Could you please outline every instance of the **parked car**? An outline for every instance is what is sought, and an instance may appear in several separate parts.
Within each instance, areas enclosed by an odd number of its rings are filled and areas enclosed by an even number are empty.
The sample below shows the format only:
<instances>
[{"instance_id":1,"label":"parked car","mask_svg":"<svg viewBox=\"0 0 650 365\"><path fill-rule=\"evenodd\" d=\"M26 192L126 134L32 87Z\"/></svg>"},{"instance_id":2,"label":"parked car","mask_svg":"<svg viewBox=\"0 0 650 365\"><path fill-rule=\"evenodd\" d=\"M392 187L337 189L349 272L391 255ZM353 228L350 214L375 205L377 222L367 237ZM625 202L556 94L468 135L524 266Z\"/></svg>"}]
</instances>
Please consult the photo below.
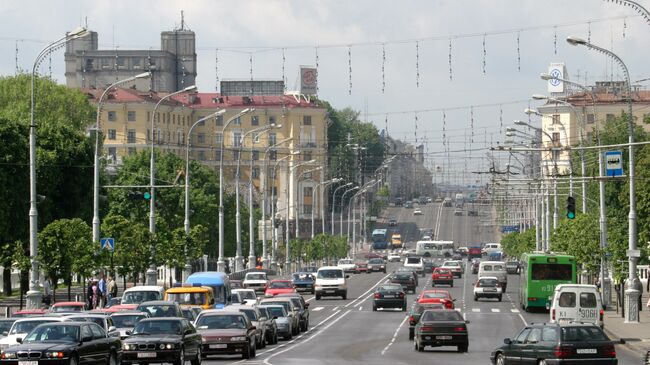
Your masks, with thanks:
<instances>
[{"instance_id":1,"label":"parked car","mask_svg":"<svg viewBox=\"0 0 650 365\"><path fill-rule=\"evenodd\" d=\"M111 314L111 317L116 330L119 334L122 340L130 335L126 332L132 332L136 324L141 320L149 317L148 313L144 312L126 311L118 312Z\"/></svg>"},{"instance_id":2,"label":"parked car","mask_svg":"<svg viewBox=\"0 0 650 365\"><path fill-rule=\"evenodd\" d=\"M296 288L291 280L281 279L275 279L270 281L265 292L265 297L272 297L279 294L286 293L296 292Z\"/></svg>"},{"instance_id":3,"label":"parked car","mask_svg":"<svg viewBox=\"0 0 650 365\"><path fill-rule=\"evenodd\" d=\"M407 305L406 295L402 286L398 284L386 284L378 286L375 290L372 309L375 311L380 308L397 308L406 311Z\"/></svg>"},{"instance_id":4,"label":"parked car","mask_svg":"<svg viewBox=\"0 0 650 365\"><path fill-rule=\"evenodd\" d=\"M386 263L383 259L379 258L373 258L369 260L368 259L367 272L369 273L377 271L377 272L381 272L386 273Z\"/></svg>"},{"instance_id":5,"label":"parked car","mask_svg":"<svg viewBox=\"0 0 650 365\"><path fill-rule=\"evenodd\" d=\"M179 304L175 302L165 301L152 301L141 303L136 310L148 313L151 318L169 317L178 318L183 317L183 315Z\"/></svg>"},{"instance_id":6,"label":"parked car","mask_svg":"<svg viewBox=\"0 0 650 365\"><path fill-rule=\"evenodd\" d=\"M504 344L491 352L490 359L493 364L506 365L515 363L512 359L521 359L519 363L546 363L586 365L596 364L611 365L617 364L616 353L614 342L610 340L600 327L592 323L580 323L573 322L565 324L537 323L524 327L515 337L503 339Z\"/></svg>"},{"instance_id":7,"label":"parked car","mask_svg":"<svg viewBox=\"0 0 650 365\"><path fill-rule=\"evenodd\" d=\"M518 274L520 270L520 265L518 261L507 261L505 264L505 266L507 274Z\"/></svg>"},{"instance_id":8,"label":"parked car","mask_svg":"<svg viewBox=\"0 0 650 365\"><path fill-rule=\"evenodd\" d=\"M147 318L138 322L130 336L123 341L123 362L128 363L163 363L184 364L186 360L190 360L192 365L200 365L203 356L202 337L188 320L184 318Z\"/></svg>"},{"instance_id":9,"label":"parked car","mask_svg":"<svg viewBox=\"0 0 650 365\"><path fill-rule=\"evenodd\" d=\"M206 358L210 355L241 355L242 359L249 359L256 356L256 330L252 323L244 313L238 311L226 310L219 310L205 313L197 319L196 328L201 337L201 354Z\"/></svg>"},{"instance_id":10,"label":"parked car","mask_svg":"<svg viewBox=\"0 0 650 365\"><path fill-rule=\"evenodd\" d=\"M415 327L415 339L414 344L415 350L421 352L427 346L431 346L435 347L442 346L456 346L458 352L468 352L469 340L467 326L469 322L464 319L460 312L453 310L426 310L422 315L419 322Z\"/></svg>"},{"instance_id":11,"label":"parked car","mask_svg":"<svg viewBox=\"0 0 650 365\"><path fill-rule=\"evenodd\" d=\"M268 283L268 278L266 272L247 272L242 284L244 288L252 289L256 292L260 293L264 293L267 287Z\"/></svg>"},{"instance_id":12,"label":"parked car","mask_svg":"<svg viewBox=\"0 0 650 365\"><path fill-rule=\"evenodd\" d=\"M446 309L454 309L455 307L454 303L455 301L447 290L431 289L433 290L423 290L417 300L417 303L421 304L430 303L439 303L444 305Z\"/></svg>"},{"instance_id":13,"label":"parked car","mask_svg":"<svg viewBox=\"0 0 650 365\"><path fill-rule=\"evenodd\" d=\"M307 291L314 295L314 283L315 281L314 274L309 272L299 272L297 273L293 273L292 278L293 283L297 291Z\"/></svg>"},{"instance_id":14,"label":"parked car","mask_svg":"<svg viewBox=\"0 0 650 365\"><path fill-rule=\"evenodd\" d=\"M2 353L1 363L11 365L24 363L24 358L28 358L27 364L55 364L59 363L74 364L119 364L123 356L122 344L120 338L108 336L102 328L94 323L65 321L46 323L37 326L21 339L20 344L6 349ZM62 359L57 361L53 357Z\"/></svg>"},{"instance_id":15,"label":"parked car","mask_svg":"<svg viewBox=\"0 0 650 365\"><path fill-rule=\"evenodd\" d=\"M453 288L454 284L454 278L453 273L448 269L440 267L433 270L432 277L432 287L439 285L448 285Z\"/></svg>"},{"instance_id":16,"label":"parked car","mask_svg":"<svg viewBox=\"0 0 650 365\"><path fill-rule=\"evenodd\" d=\"M425 310L444 310L445 308L443 304L439 303L424 303L422 304L416 303L412 308L408 317L409 321L409 340L414 340L415 327L419 321L422 314Z\"/></svg>"},{"instance_id":17,"label":"parked car","mask_svg":"<svg viewBox=\"0 0 650 365\"><path fill-rule=\"evenodd\" d=\"M285 307L281 305L277 304L270 304L268 305L260 305L259 308L265 308L272 317L276 321L277 329L277 336L283 338L283 340L291 340L294 332L292 323L293 321Z\"/></svg>"},{"instance_id":18,"label":"parked car","mask_svg":"<svg viewBox=\"0 0 650 365\"><path fill-rule=\"evenodd\" d=\"M496 298L499 302L502 301L503 291L497 277L491 277L485 276L483 277L479 277L473 289L474 301L478 301L478 299L483 298Z\"/></svg>"},{"instance_id":19,"label":"parked car","mask_svg":"<svg viewBox=\"0 0 650 365\"><path fill-rule=\"evenodd\" d=\"M401 285L405 291L410 291L414 294L417 286L417 284L414 277L412 273L403 271L399 271L392 274L390 278L390 284L396 284Z\"/></svg>"}]
</instances>

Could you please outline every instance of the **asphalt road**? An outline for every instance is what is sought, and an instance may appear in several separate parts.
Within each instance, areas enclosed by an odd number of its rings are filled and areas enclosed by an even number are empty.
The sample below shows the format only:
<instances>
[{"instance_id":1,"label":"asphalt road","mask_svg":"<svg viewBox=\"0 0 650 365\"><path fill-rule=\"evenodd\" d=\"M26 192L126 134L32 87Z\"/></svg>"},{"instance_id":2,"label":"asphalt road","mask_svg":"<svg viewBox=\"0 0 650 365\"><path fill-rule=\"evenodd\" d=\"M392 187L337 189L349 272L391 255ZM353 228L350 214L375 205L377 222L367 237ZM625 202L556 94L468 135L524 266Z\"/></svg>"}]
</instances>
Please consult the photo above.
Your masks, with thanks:
<instances>
[{"instance_id":1,"label":"asphalt road","mask_svg":"<svg viewBox=\"0 0 650 365\"><path fill-rule=\"evenodd\" d=\"M527 313L519 309L516 295L519 285L518 275L510 275L506 294L501 303L494 300L473 301L472 286L476 277L467 270L461 279L455 279L454 287L449 289L457 307L470 322L468 326L470 339L468 353L458 353L455 348L447 347L433 348L427 347L423 353L414 351L413 342L408 340L408 327L407 316L404 312L389 310L372 311L372 293L375 286L385 281L387 276L381 273L350 275L348 299L326 298L317 301L311 296L305 296L310 305L310 330L293 339L258 351L256 359L250 359L247 363L287 365L324 364L439 364L443 365L462 364L490 364L489 355L492 349L500 345L505 337L513 337L526 323L546 321L549 313ZM470 242L483 242L494 241L493 230L487 227L482 227L480 222L489 219L489 207L477 217L454 216L454 208L440 208L438 204L429 204L424 207L422 216L413 216L410 209L390 208L388 218L398 219L403 234L407 234L407 240L412 241L420 228L435 228L439 221L438 239L452 240L460 245ZM618 345L617 350L619 364L628 365L641 363L639 356ZM205 364L220 363L244 363L236 357L204 359ZM428 274L421 282L417 292L430 287L430 278ZM412 306L417 294L408 294L408 306ZM390 263L388 273L399 267L400 263Z\"/></svg>"}]
</instances>

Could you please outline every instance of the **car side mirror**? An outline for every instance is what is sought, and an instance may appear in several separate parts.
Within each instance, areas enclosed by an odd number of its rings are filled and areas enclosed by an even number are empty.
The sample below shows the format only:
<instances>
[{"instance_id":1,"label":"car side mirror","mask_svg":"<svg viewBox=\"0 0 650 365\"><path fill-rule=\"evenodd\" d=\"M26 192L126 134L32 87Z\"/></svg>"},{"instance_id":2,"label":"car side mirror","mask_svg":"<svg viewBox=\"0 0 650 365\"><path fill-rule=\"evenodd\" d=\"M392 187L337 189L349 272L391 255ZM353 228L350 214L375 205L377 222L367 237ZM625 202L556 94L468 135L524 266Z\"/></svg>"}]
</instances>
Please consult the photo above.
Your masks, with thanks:
<instances>
[{"instance_id":1,"label":"car side mirror","mask_svg":"<svg viewBox=\"0 0 650 365\"><path fill-rule=\"evenodd\" d=\"M213 299L212 297L209 302L210 305L214 305L215 301L214 297Z\"/></svg>"},{"instance_id":2,"label":"car side mirror","mask_svg":"<svg viewBox=\"0 0 650 365\"><path fill-rule=\"evenodd\" d=\"M273 319L276 320L279 318L277 316L273 316Z\"/></svg>"},{"instance_id":3,"label":"car side mirror","mask_svg":"<svg viewBox=\"0 0 650 365\"><path fill-rule=\"evenodd\" d=\"M128 330L124 332L126 333L125 334L128 336L130 336L132 333L132 331Z\"/></svg>"},{"instance_id":4,"label":"car side mirror","mask_svg":"<svg viewBox=\"0 0 650 365\"><path fill-rule=\"evenodd\" d=\"M8 333L9 332L6 331L2 332L2 335L6 337L7 335L8 337Z\"/></svg>"},{"instance_id":5,"label":"car side mirror","mask_svg":"<svg viewBox=\"0 0 650 365\"><path fill-rule=\"evenodd\" d=\"M20 344L22 344L23 340L23 338L18 337L17 339L16 337L16 342Z\"/></svg>"},{"instance_id":6,"label":"car side mirror","mask_svg":"<svg viewBox=\"0 0 650 365\"><path fill-rule=\"evenodd\" d=\"M509 345L510 345L512 344L512 340L510 338L506 338L503 340L504 344Z\"/></svg>"},{"instance_id":7,"label":"car side mirror","mask_svg":"<svg viewBox=\"0 0 650 365\"><path fill-rule=\"evenodd\" d=\"M465 323L468 324L470 323L470 320L466 320Z\"/></svg>"},{"instance_id":8,"label":"car side mirror","mask_svg":"<svg viewBox=\"0 0 650 365\"><path fill-rule=\"evenodd\" d=\"M251 326L251 330L256 330L256 326Z\"/></svg>"},{"instance_id":9,"label":"car side mirror","mask_svg":"<svg viewBox=\"0 0 650 365\"><path fill-rule=\"evenodd\" d=\"M191 329L187 329L184 331L184 335L188 335L192 333L192 330Z\"/></svg>"},{"instance_id":10,"label":"car side mirror","mask_svg":"<svg viewBox=\"0 0 650 365\"><path fill-rule=\"evenodd\" d=\"M92 341L92 336L86 336L84 337L83 337L81 342L83 342L83 343Z\"/></svg>"},{"instance_id":11,"label":"car side mirror","mask_svg":"<svg viewBox=\"0 0 650 365\"><path fill-rule=\"evenodd\" d=\"M310 304L311 303L306 303L304 304L305 308L309 308Z\"/></svg>"},{"instance_id":12,"label":"car side mirror","mask_svg":"<svg viewBox=\"0 0 650 365\"><path fill-rule=\"evenodd\" d=\"M626 340L622 338L620 338L618 342L618 343L622 344L626 344Z\"/></svg>"},{"instance_id":13,"label":"car side mirror","mask_svg":"<svg viewBox=\"0 0 650 365\"><path fill-rule=\"evenodd\" d=\"M112 332L116 331L116 327L114 326L110 326L108 329L109 334L111 332Z\"/></svg>"},{"instance_id":14,"label":"car side mirror","mask_svg":"<svg viewBox=\"0 0 650 365\"><path fill-rule=\"evenodd\" d=\"M345 275L345 278L349 278L350 276L349 275Z\"/></svg>"},{"instance_id":15,"label":"car side mirror","mask_svg":"<svg viewBox=\"0 0 650 365\"><path fill-rule=\"evenodd\" d=\"M456 299L452 299L453 302L456 302Z\"/></svg>"},{"instance_id":16,"label":"car side mirror","mask_svg":"<svg viewBox=\"0 0 650 365\"><path fill-rule=\"evenodd\" d=\"M550 310L550 303L547 302L545 306L546 310Z\"/></svg>"}]
</instances>

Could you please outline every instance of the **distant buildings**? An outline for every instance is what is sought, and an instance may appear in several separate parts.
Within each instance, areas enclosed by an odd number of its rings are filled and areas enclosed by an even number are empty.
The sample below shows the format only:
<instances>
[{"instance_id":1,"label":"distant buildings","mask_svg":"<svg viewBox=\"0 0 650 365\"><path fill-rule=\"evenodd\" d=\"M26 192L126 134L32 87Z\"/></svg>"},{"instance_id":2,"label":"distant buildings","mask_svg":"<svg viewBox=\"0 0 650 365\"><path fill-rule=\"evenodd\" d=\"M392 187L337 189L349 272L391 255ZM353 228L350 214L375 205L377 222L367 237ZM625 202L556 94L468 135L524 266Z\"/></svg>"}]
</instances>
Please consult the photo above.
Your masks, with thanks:
<instances>
[{"instance_id":1,"label":"distant buildings","mask_svg":"<svg viewBox=\"0 0 650 365\"><path fill-rule=\"evenodd\" d=\"M434 191L433 186L433 178L432 174L424 165L424 149L423 145L415 147L399 140L393 139L388 136L386 142L388 147L387 156L397 156L391 161L386 173L387 175L387 181L390 191L390 201L394 201L395 198L401 197L407 200L423 196L432 196Z\"/></svg>"}]
</instances>

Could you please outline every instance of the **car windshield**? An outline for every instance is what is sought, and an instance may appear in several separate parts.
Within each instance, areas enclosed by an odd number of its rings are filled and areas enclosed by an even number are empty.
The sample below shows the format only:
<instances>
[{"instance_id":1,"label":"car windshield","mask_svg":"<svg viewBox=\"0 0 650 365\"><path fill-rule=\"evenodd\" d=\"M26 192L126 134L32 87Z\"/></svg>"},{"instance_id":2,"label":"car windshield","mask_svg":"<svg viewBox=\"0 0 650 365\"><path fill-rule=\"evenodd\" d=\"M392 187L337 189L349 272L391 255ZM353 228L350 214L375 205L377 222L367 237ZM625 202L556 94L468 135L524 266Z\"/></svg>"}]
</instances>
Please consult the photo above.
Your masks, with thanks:
<instances>
[{"instance_id":1,"label":"car windshield","mask_svg":"<svg viewBox=\"0 0 650 365\"><path fill-rule=\"evenodd\" d=\"M98 317L85 317L77 315L68 317L70 319L76 321L86 321L95 323L101 327L104 328L105 326L104 322L104 318Z\"/></svg>"},{"instance_id":2,"label":"car windshield","mask_svg":"<svg viewBox=\"0 0 650 365\"><path fill-rule=\"evenodd\" d=\"M80 312L83 310L83 306L71 305L67 305L63 306L60 306L52 307L52 312Z\"/></svg>"},{"instance_id":3,"label":"car windshield","mask_svg":"<svg viewBox=\"0 0 650 365\"><path fill-rule=\"evenodd\" d=\"M132 315L125 315L113 316L111 317L116 328L133 328L138 322L147 316L140 314L134 314Z\"/></svg>"},{"instance_id":4,"label":"car windshield","mask_svg":"<svg viewBox=\"0 0 650 365\"><path fill-rule=\"evenodd\" d=\"M162 300L160 292L156 291L131 291L126 293L122 297L121 304L139 304L143 302L149 301Z\"/></svg>"},{"instance_id":5,"label":"car windshield","mask_svg":"<svg viewBox=\"0 0 650 365\"><path fill-rule=\"evenodd\" d=\"M294 280L307 281L312 281L313 279L313 275L309 273L295 273L293 274L293 278Z\"/></svg>"},{"instance_id":6,"label":"car windshield","mask_svg":"<svg viewBox=\"0 0 650 365\"><path fill-rule=\"evenodd\" d=\"M438 292L425 292L422 294L422 298L430 299L431 298L448 298L448 296L446 293Z\"/></svg>"},{"instance_id":7,"label":"car windshield","mask_svg":"<svg viewBox=\"0 0 650 365\"><path fill-rule=\"evenodd\" d=\"M343 272L342 270L334 269L328 269L324 270L319 270L317 274L317 278L322 279L334 279L343 278Z\"/></svg>"},{"instance_id":8,"label":"car windshield","mask_svg":"<svg viewBox=\"0 0 650 365\"><path fill-rule=\"evenodd\" d=\"M197 323L197 329L246 329L246 321L243 314L242 315L228 314L220 314L218 315L208 315L200 317Z\"/></svg>"},{"instance_id":9,"label":"car windshield","mask_svg":"<svg viewBox=\"0 0 650 365\"><path fill-rule=\"evenodd\" d=\"M7 332L11 329L11 327L15 321L16 320L4 320L0 321L0 333Z\"/></svg>"},{"instance_id":10,"label":"car windshield","mask_svg":"<svg viewBox=\"0 0 650 365\"><path fill-rule=\"evenodd\" d=\"M30 320L32 321L16 322L15 322L9 334L13 334L26 333L30 332L36 327L41 324L54 322L56 321L48 320Z\"/></svg>"},{"instance_id":11,"label":"car windshield","mask_svg":"<svg viewBox=\"0 0 650 365\"><path fill-rule=\"evenodd\" d=\"M237 293L239 293L240 297L245 300L255 300L258 298L253 290L245 290L239 291L238 289Z\"/></svg>"},{"instance_id":12,"label":"car windshield","mask_svg":"<svg viewBox=\"0 0 650 365\"><path fill-rule=\"evenodd\" d=\"M264 273L250 273L246 275L245 280L267 280L266 274Z\"/></svg>"},{"instance_id":13,"label":"car windshield","mask_svg":"<svg viewBox=\"0 0 650 365\"><path fill-rule=\"evenodd\" d=\"M279 305L283 306L285 310L287 313L291 311L292 310L291 305L292 304L288 301L274 301L272 302L265 302L267 303L262 302L262 304L270 304Z\"/></svg>"},{"instance_id":14,"label":"car windshield","mask_svg":"<svg viewBox=\"0 0 650 365\"><path fill-rule=\"evenodd\" d=\"M375 259L370 259L368 262L368 263L373 264L382 264L383 262L383 260L378 258L373 258Z\"/></svg>"},{"instance_id":15,"label":"car windshield","mask_svg":"<svg viewBox=\"0 0 650 365\"><path fill-rule=\"evenodd\" d=\"M447 266L454 267L460 266L460 264L458 262L454 261L446 261L443 265L443 266Z\"/></svg>"},{"instance_id":16,"label":"car windshield","mask_svg":"<svg viewBox=\"0 0 650 365\"><path fill-rule=\"evenodd\" d=\"M271 316L276 317L286 317L286 313L284 309L284 307L277 306L273 306L271 307L266 307L267 311L269 312Z\"/></svg>"},{"instance_id":17,"label":"car windshield","mask_svg":"<svg viewBox=\"0 0 650 365\"><path fill-rule=\"evenodd\" d=\"M583 341L605 341L609 340L606 336L601 329L595 326L591 327L583 326L585 327L561 327L561 337L562 341L574 342Z\"/></svg>"},{"instance_id":18,"label":"car windshield","mask_svg":"<svg viewBox=\"0 0 650 365\"><path fill-rule=\"evenodd\" d=\"M240 312L242 312L252 321L257 321L258 319L258 317L256 311L253 309L241 309Z\"/></svg>"},{"instance_id":19,"label":"car windshield","mask_svg":"<svg viewBox=\"0 0 650 365\"><path fill-rule=\"evenodd\" d=\"M494 271L503 271L504 269L505 268L501 265L494 265L493 268Z\"/></svg>"},{"instance_id":20,"label":"car windshield","mask_svg":"<svg viewBox=\"0 0 650 365\"><path fill-rule=\"evenodd\" d=\"M409 257L406 262L409 264L420 264L421 262L421 258L417 257Z\"/></svg>"},{"instance_id":21,"label":"car windshield","mask_svg":"<svg viewBox=\"0 0 650 365\"><path fill-rule=\"evenodd\" d=\"M450 272L449 270L445 269L435 269L435 272L441 274L449 274Z\"/></svg>"},{"instance_id":22,"label":"car windshield","mask_svg":"<svg viewBox=\"0 0 650 365\"><path fill-rule=\"evenodd\" d=\"M441 309L445 309L443 304L435 303L437 304L425 304L417 305L415 310L418 314L422 314L424 311L429 310Z\"/></svg>"},{"instance_id":23,"label":"car windshield","mask_svg":"<svg viewBox=\"0 0 650 365\"><path fill-rule=\"evenodd\" d=\"M402 289L402 287L397 285L383 285L385 286L380 286L378 289L378 291L401 291Z\"/></svg>"},{"instance_id":24,"label":"car windshield","mask_svg":"<svg viewBox=\"0 0 650 365\"><path fill-rule=\"evenodd\" d=\"M423 313L421 321L464 321L460 313L454 310L442 310L444 311L436 310L428 310Z\"/></svg>"},{"instance_id":25,"label":"car windshield","mask_svg":"<svg viewBox=\"0 0 650 365\"><path fill-rule=\"evenodd\" d=\"M413 275L409 273L399 273L394 275L394 278L400 280L408 280L413 278Z\"/></svg>"},{"instance_id":26,"label":"car windshield","mask_svg":"<svg viewBox=\"0 0 650 365\"><path fill-rule=\"evenodd\" d=\"M201 305L205 304L206 300L206 294L202 292L195 292L193 293L167 293L166 300L176 302L180 304L189 305Z\"/></svg>"},{"instance_id":27,"label":"car windshield","mask_svg":"<svg viewBox=\"0 0 650 365\"><path fill-rule=\"evenodd\" d=\"M494 287L496 286L498 282L497 279L487 279L483 278L479 280L479 283L481 287Z\"/></svg>"},{"instance_id":28,"label":"car windshield","mask_svg":"<svg viewBox=\"0 0 650 365\"><path fill-rule=\"evenodd\" d=\"M506 265L508 267L514 267L519 265L515 262L507 262Z\"/></svg>"},{"instance_id":29,"label":"car windshield","mask_svg":"<svg viewBox=\"0 0 650 365\"><path fill-rule=\"evenodd\" d=\"M79 338L79 327L71 325L43 325L36 328L27 335L24 340L25 343L46 342L78 342Z\"/></svg>"},{"instance_id":30,"label":"car windshield","mask_svg":"<svg viewBox=\"0 0 650 365\"><path fill-rule=\"evenodd\" d=\"M177 312L175 307L170 305L151 305L149 306L142 306L138 307L138 310L148 313L150 317L177 317Z\"/></svg>"},{"instance_id":31,"label":"car windshield","mask_svg":"<svg viewBox=\"0 0 650 365\"><path fill-rule=\"evenodd\" d=\"M270 288L275 289L287 289L292 288L292 283L289 281L272 281L269 286Z\"/></svg>"},{"instance_id":32,"label":"car windshield","mask_svg":"<svg viewBox=\"0 0 650 365\"><path fill-rule=\"evenodd\" d=\"M181 322L178 320L144 320L137 323L133 331L133 335L142 335L149 334L153 335L168 334L181 335Z\"/></svg>"}]
</instances>

